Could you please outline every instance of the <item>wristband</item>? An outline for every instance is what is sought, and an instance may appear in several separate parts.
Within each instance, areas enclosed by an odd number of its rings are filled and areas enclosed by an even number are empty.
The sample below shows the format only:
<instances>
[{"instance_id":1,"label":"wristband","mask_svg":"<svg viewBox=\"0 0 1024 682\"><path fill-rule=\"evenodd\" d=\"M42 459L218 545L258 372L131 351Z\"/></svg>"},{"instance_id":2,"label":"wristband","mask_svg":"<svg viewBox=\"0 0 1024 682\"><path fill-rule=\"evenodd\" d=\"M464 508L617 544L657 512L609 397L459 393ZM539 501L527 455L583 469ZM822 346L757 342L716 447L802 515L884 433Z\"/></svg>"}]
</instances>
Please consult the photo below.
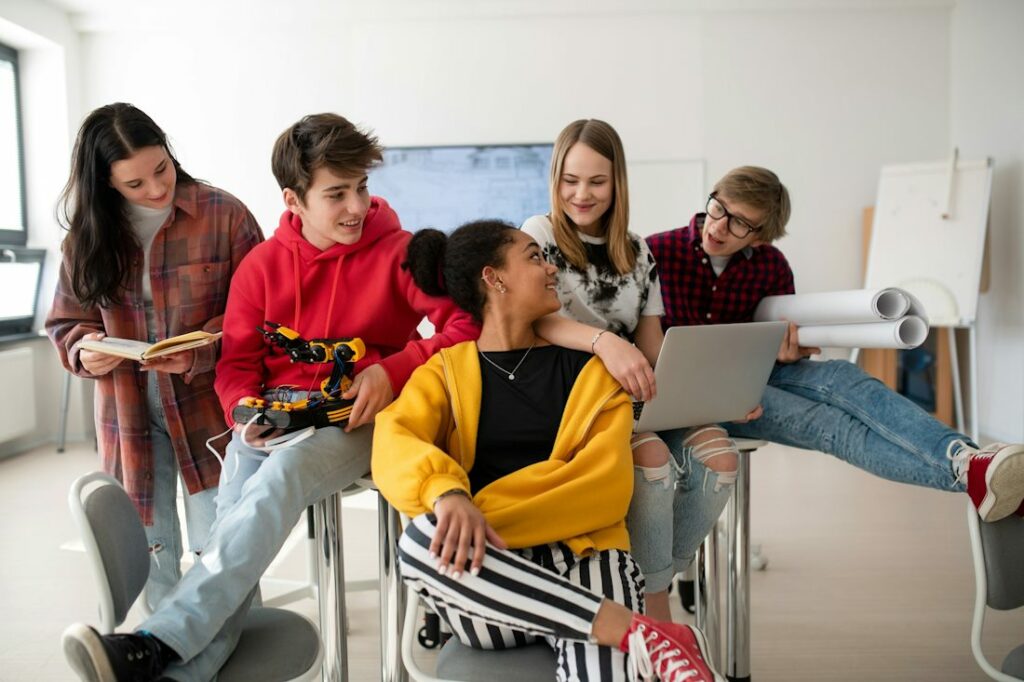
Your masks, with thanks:
<instances>
[{"instance_id":1,"label":"wristband","mask_svg":"<svg viewBox=\"0 0 1024 682\"><path fill-rule=\"evenodd\" d=\"M608 331L606 328L605 330L601 330L595 333L591 340L592 354L596 355L596 343L600 336Z\"/></svg>"},{"instance_id":2,"label":"wristband","mask_svg":"<svg viewBox=\"0 0 1024 682\"><path fill-rule=\"evenodd\" d=\"M453 488L442 493L435 498L432 505L432 509L435 509L438 503L445 498L455 495L460 495L468 499L472 499L469 493L463 489L459 488Z\"/></svg>"}]
</instances>

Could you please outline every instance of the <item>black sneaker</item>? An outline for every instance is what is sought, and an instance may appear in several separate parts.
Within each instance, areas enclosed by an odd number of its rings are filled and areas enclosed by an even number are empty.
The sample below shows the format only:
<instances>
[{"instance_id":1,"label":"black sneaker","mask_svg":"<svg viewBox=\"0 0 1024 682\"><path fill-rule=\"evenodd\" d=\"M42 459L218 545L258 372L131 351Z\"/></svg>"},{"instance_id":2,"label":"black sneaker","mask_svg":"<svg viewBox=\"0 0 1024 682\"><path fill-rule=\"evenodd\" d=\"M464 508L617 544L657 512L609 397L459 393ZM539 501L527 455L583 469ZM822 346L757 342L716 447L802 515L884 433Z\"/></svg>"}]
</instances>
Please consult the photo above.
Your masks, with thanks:
<instances>
[{"instance_id":1,"label":"black sneaker","mask_svg":"<svg viewBox=\"0 0 1024 682\"><path fill-rule=\"evenodd\" d=\"M154 637L137 634L100 635L94 628L79 623L72 625L63 632L62 640L65 657L72 668L85 682L152 682L160 677L165 666L161 656L160 645Z\"/></svg>"}]
</instances>

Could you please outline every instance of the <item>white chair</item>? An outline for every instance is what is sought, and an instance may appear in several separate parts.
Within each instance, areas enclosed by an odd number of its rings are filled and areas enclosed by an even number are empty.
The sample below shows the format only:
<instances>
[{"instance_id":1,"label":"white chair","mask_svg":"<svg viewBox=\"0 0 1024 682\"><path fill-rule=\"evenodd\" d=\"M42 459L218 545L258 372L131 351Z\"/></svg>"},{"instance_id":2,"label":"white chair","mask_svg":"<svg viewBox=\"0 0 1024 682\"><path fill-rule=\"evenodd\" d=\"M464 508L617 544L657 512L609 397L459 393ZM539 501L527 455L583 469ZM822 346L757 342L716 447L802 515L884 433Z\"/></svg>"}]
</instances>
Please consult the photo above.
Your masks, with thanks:
<instances>
[{"instance_id":1,"label":"white chair","mask_svg":"<svg viewBox=\"0 0 1024 682\"><path fill-rule=\"evenodd\" d=\"M968 503L968 526L970 535L976 580L976 596L971 638L971 647L976 660L981 668L989 677L1000 682L1021 682L1024 678L1024 644L1017 647L1007 656L999 671L988 660L982 650L982 637L986 608L1001 610L1015 609L1024 606L1024 518L1014 515L994 523L981 523L973 504Z\"/></svg>"},{"instance_id":2,"label":"white chair","mask_svg":"<svg viewBox=\"0 0 1024 682\"><path fill-rule=\"evenodd\" d=\"M69 505L93 569L99 598L100 633L110 634L123 623L131 607L142 591L147 580L150 566L147 541L142 523L129 498L117 480L103 473L95 472L81 477L74 482L69 493ZM297 613L277 608L253 608L248 615L237 648L218 674L220 682L265 682L308 681L320 678L323 650L315 624Z\"/></svg>"}]
</instances>

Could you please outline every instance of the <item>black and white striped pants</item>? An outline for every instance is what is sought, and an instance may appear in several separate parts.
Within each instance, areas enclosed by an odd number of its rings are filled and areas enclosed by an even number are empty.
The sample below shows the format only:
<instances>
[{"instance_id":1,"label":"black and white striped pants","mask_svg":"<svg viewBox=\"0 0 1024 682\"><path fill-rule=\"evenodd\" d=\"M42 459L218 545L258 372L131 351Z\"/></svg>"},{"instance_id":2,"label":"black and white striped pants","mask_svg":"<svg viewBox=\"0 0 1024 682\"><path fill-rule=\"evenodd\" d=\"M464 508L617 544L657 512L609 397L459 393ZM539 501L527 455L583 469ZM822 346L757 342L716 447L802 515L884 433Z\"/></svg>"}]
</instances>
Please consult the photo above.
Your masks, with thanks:
<instances>
[{"instance_id":1,"label":"black and white striped pants","mask_svg":"<svg viewBox=\"0 0 1024 682\"><path fill-rule=\"evenodd\" d=\"M399 542L399 559L402 578L443 618L464 644L481 649L504 649L544 639L556 652L558 681L626 680L626 656L615 647L599 646L591 641L591 627L604 597L642 613L644 586L641 571L628 552L610 549L585 557L576 557L566 545L558 543L517 550L500 550L488 545L480 575L471 575L468 561L458 581L436 571L437 560L429 557L429 549L436 527L433 514L421 514L408 525Z\"/></svg>"}]
</instances>

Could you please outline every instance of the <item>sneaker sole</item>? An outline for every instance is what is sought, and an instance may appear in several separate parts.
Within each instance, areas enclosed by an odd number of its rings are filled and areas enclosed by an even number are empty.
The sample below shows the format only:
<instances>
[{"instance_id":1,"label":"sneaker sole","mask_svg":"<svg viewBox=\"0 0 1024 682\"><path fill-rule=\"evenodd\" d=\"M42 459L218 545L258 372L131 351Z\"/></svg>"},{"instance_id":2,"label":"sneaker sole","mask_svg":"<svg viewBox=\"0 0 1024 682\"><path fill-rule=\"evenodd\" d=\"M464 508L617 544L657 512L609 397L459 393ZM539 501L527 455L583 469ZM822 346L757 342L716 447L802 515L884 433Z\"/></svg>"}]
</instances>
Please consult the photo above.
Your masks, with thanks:
<instances>
[{"instance_id":1,"label":"sneaker sole","mask_svg":"<svg viewBox=\"0 0 1024 682\"><path fill-rule=\"evenodd\" d=\"M692 632L699 649L701 656L708 668L712 673L714 682L728 682L726 677L717 672L714 668L709 654L708 643L704 633L698 628L692 626L688 626Z\"/></svg>"},{"instance_id":2,"label":"sneaker sole","mask_svg":"<svg viewBox=\"0 0 1024 682\"><path fill-rule=\"evenodd\" d=\"M67 661L76 674L83 680L87 682L116 682L116 678L107 658L102 642L98 634L93 629L81 624L75 624L66 629L62 637L63 650Z\"/></svg>"},{"instance_id":3,"label":"sneaker sole","mask_svg":"<svg viewBox=\"0 0 1024 682\"><path fill-rule=\"evenodd\" d=\"M986 471L986 479L987 493L978 509L979 515L984 522L995 522L1007 517L1016 512L1024 499L1024 445L1005 447L996 455Z\"/></svg>"}]
</instances>

